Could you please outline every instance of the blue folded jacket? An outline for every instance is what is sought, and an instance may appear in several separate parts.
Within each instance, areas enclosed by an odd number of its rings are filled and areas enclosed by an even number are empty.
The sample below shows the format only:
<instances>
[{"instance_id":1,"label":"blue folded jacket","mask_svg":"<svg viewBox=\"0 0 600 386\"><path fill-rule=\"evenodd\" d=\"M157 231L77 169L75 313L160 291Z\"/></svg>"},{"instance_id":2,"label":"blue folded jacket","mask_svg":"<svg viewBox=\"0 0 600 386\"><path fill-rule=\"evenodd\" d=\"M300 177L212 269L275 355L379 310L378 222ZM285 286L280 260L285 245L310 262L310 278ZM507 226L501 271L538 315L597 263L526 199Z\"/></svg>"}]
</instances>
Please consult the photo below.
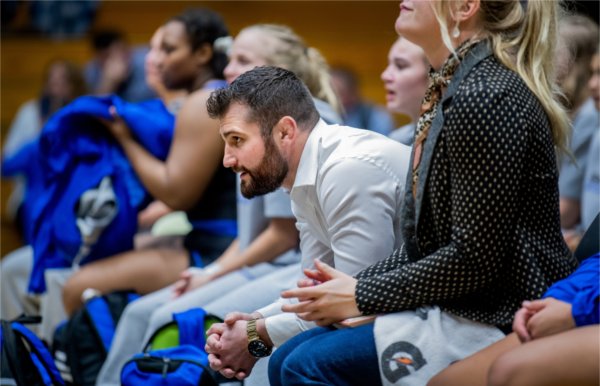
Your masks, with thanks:
<instances>
[{"instance_id":1,"label":"blue folded jacket","mask_svg":"<svg viewBox=\"0 0 600 386\"><path fill-rule=\"evenodd\" d=\"M103 231L97 242L81 263L85 263L133 249L133 237L137 229L137 214L140 208L149 201L148 195L118 144L98 118L110 120L109 106L114 105L118 114L128 125L133 135L148 151L161 160L166 159L172 141L175 118L158 99L139 103L128 103L116 96L97 97L85 96L77 99L53 115L44 126L39 139L3 161L3 175L23 173L27 176L27 189L23 211L25 217L27 237L34 250L34 264L29 284L29 291L36 293L45 292L44 269L70 267L82 244L82 239L76 224L76 213L80 196L85 192L98 186L103 177L110 177L117 200L118 210L115 218Z\"/></svg>"}]
</instances>

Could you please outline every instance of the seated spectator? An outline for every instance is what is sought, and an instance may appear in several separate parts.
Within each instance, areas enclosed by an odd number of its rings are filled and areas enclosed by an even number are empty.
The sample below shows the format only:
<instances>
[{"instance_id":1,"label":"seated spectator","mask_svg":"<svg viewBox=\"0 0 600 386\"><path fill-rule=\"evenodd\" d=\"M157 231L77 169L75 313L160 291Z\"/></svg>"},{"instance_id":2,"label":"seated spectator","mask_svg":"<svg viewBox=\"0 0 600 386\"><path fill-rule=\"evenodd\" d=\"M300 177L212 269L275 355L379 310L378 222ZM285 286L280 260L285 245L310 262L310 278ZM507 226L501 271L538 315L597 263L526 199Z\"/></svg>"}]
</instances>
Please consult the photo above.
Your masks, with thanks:
<instances>
[{"instance_id":1,"label":"seated spectator","mask_svg":"<svg viewBox=\"0 0 600 386\"><path fill-rule=\"evenodd\" d=\"M50 288L43 294L32 293L30 285L34 258L31 246L26 246L15 251L7 256L2 260L0 273L2 274L1 285L1 314L8 319L18 316L22 313L44 315L43 320L38 330L40 336L50 342L56 324L65 318L62 302L62 288L67 277L72 273L70 269L65 270L57 269L46 270L45 276L50 279ZM151 39L151 48L146 58L146 77L148 84L155 89L161 100L142 102L139 106L146 105L151 106L156 114L160 113L155 109L159 105L152 102L162 102L174 115L179 111L188 91L179 89L168 89L164 85L158 69L158 62L162 40L163 28L159 28ZM141 222L145 221L149 223L159 217L155 206L165 207L160 203L144 210L139 215ZM146 238L146 245L155 247L160 244L182 249L182 242L177 242L161 239L159 244L155 239L150 244ZM170 139L161 146L169 146ZM159 114L169 114L166 110ZM171 132L171 137L173 128L166 130ZM161 141L168 138L161 137ZM161 215L165 213L161 208ZM143 130L149 130L145 126ZM79 77L80 72L76 72ZM28 290L28 280L30 284Z\"/></svg>"},{"instance_id":2,"label":"seated spectator","mask_svg":"<svg viewBox=\"0 0 600 386\"><path fill-rule=\"evenodd\" d=\"M210 119L206 118L207 126L198 125L201 121L195 115L198 105L202 108L211 88L225 83L222 81L216 80L203 85L208 89L196 91L193 105L182 107L183 120L178 118L176 134L172 144L180 151L174 153L192 159L194 164L187 169L183 166L174 168L178 171L191 173L197 182L184 189L172 191L176 198L190 201L191 206L197 200L196 212L188 210L199 229L192 230L186 239L186 248L192 251L201 251L204 256L193 259L199 265L203 257L208 259L217 257L232 240L235 229L235 176L224 168L219 167L222 159L220 147L221 140L215 127L210 126ZM161 55L160 65L162 74L168 75L168 88L177 89L185 86L190 90L203 86L202 81L195 85L198 76L207 81L206 75L213 72L221 74L226 61L225 53L211 50L212 41L221 36L226 36L227 32L220 18L211 12L199 10L187 13L167 24L165 31L165 39L176 55L175 61L170 55ZM9 318L9 315L39 309L39 297L30 296L27 283L32 271L33 254L30 248L12 257L2 259L1 282L2 316ZM216 36L199 37L195 35L188 40L185 28L186 24L214 26L213 31ZM167 263L166 276L172 261L176 270L178 263L187 268L190 255L184 248L171 248L166 251L166 257L171 250L176 254ZM194 51L191 44L195 42L207 55L202 58L203 66L190 65L186 71L174 68L194 59ZM225 235L213 230L203 221L202 214L209 216L222 217ZM133 254L131 265L124 262L123 266L135 266L135 256L142 257L142 264L155 258L160 259L164 249ZM135 144L128 142L128 148L134 147L133 151L157 162L150 167L151 173L157 172L156 166L163 163ZM109 271L109 275L112 279L116 271L126 276L129 272L125 268ZM63 315L61 300L51 311ZM138 105L158 107L159 101L149 101ZM183 268L179 268L172 277L171 282L175 281ZM73 310L80 303L79 295L75 295ZM50 338L53 330L48 327L47 334L43 338ZM160 281L154 282L150 281L150 285L165 286ZM106 285L100 273L95 279ZM198 200L203 190L207 200ZM83 269L78 271L78 275L85 275L88 271ZM184 175L185 185L191 180ZM161 269L160 264L156 263L152 267ZM207 166L208 170L198 167L203 164ZM58 290L63 289L64 277ZM200 34L206 27L196 29ZM206 145L209 149L198 153ZM89 286L84 283L80 283L84 289ZM53 318L43 318L47 320L61 321ZM170 143L170 139L165 141L166 147ZM113 278L118 282L122 276ZM96 282L90 281L91 286L95 286ZM105 106L107 117L109 106ZM186 192L196 196L188 197ZM95 272L97 268L92 268L90 272ZM131 288L127 282L125 288ZM103 101L107 98L96 98ZM100 126L105 132L107 128ZM209 206L209 210L201 205ZM166 198L173 200L172 196Z\"/></svg>"},{"instance_id":3,"label":"seated spectator","mask_svg":"<svg viewBox=\"0 0 600 386\"><path fill-rule=\"evenodd\" d=\"M175 282L181 272L190 266L202 267L209 264L222 254L235 237L235 175L222 166L222 139L218 136L217 122L206 115L205 103L212 90L224 84L222 72L227 62L226 53L214 47L216 40L228 35L227 28L219 15L206 9L188 10L165 23L161 46L162 52L158 64L165 85L171 89L187 89L190 93L177 116L173 141L167 158L164 162L151 155L134 137L125 123L117 115L108 125L110 131L121 146L142 182L154 198L161 200L172 209L186 211L193 230L187 234L184 243L185 249L167 247L144 250L135 250L88 263L70 277L63 290L64 307L69 315L82 305L81 295L86 288L93 288L103 293L126 289L132 289L141 294L147 294Z\"/></svg>"},{"instance_id":4,"label":"seated spectator","mask_svg":"<svg viewBox=\"0 0 600 386\"><path fill-rule=\"evenodd\" d=\"M407 145L412 145L414 138L416 123L420 114L421 103L427 87L427 75L430 67L422 49L405 38L399 37L390 49L388 57L388 65L380 76L385 86L387 109L391 112L405 115L410 119L409 123L392 131L388 136L397 141Z\"/></svg>"},{"instance_id":5,"label":"seated spectator","mask_svg":"<svg viewBox=\"0 0 600 386\"><path fill-rule=\"evenodd\" d=\"M559 48L556 55L558 79L559 86L564 94L566 103L572 122L572 130L569 150L571 154L562 158L559 179L559 184L561 215L561 225L564 231L567 242L572 250L576 248L578 240L586 226L581 223L581 205L584 177L588 155L593 136L598 130L600 115L594 106L594 102L587 87L590 77L589 64L599 43L599 34L598 25L587 16L574 14L562 17L559 22Z\"/></svg>"},{"instance_id":6,"label":"seated spectator","mask_svg":"<svg viewBox=\"0 0 600 386\"><path fill-rule=\"evenodd\" d=\"M115 94L130 102L138 102L153 98L155 94L146 82L144 67L145 56L148 51L148 47L130 47L122 33L116 30L100 30L93 33L92 38L92 46L94 53L94 58L86 64L84 72L86 82L90 93L99 95L106 94Z\"/></svg>"},{"instance_id":7,"label":"seated spectator","mask_svg":"<svg viewBox=\"0 0 600 386\"><path fill-rule=\"evenodd\" d=\"M162 38L164 34L164 27L160 26L155 32L150 40L150 49L146 55L144 70L145 68L146 83L164 103L168 110L174 114L178 113L189 93L186 89L170 89L166 87L162 80L158 65L161 54ZM161 245L181 246L184 234L155 235L151 234L151 229L158 220L174 211L161 201L156 200L138 213L138 232L135 237L135 249L141 249Z\"/></svg>"},{"instance_id":8,"label":"seated spectator","mask_svg":"<svg viewBox=\"0 0 600 386\"><path fill-rule=\"evenodd\" d=\"M592 224L593 219L600 211L600 132L598 124L595 133L591 140L590 148L588 152L588 158L585 164L585 170L583 180L583 192L581 202L581 223L585 230ZM597 51L592 59L591 66L592 75L588 84L596 110L600 111L600 53Z\"/></svg>"},{"instance_id":9,"label":"seated spectator","mask_svg":"<svg viewBox=\"0 0 600 386\"><path fill-rule=\"evenodd\" d=\"M3 158L12 156L26 144L37 138L42 128L49 116L85 92L84 82L78 67L70 61L60 59L49 62L44 72L43 87L39 97L28 101L19 107L18 111L9 128L3 147ZM17 177L10 197L7 204L8 215L20 225L22 220L19 213L25 190L25 184L21 177Z\"/></svg>"},{"instance_id":10,"label":"seated spectator","mask_svg":"<svg viewBox=\"0 0 600 386\"><path fill-rule=\"evenodd\" d=\"M225 142L224 164L240 173L242 193L247 197L265 194L280 186L289 191L300 237L303 267L310 267L318 260L323 260L350 274L356 273L374 261L375 257L390 252L401 244L398 236L400 201L407 170L408 147L369 131L328 124L321 120L308 90L292 72L277 67L258 67L241 75L225 89L215 91L208 102L208 113L220 120L220 129ZM294 315L282 313L281 306L287 302L282 299L250 314L235 312L225 317L225 323L212 325L206 345L211 366L227 377L245 378L253 371L258 360L269 355L271 349L304 330L314 328L314 323L305 323ZM360 176L362 183L355 183L348 173Z\"/></svg>"},{"instance_id":11,"label":"seated spectator","mask_svg":"<svg viewBox=\"0 0 600 386\"><path fill-rule=\"evenodd\" d=\"M597 385L599 381L600 346L598 344L600 337L600 329L598 325L600 317L599 302L599 267L600 253L584 260L577 270L567 278L552 285L540 300L525 301L515 315L513 326L514 333L497 343L463 360L451 365L431 380L428 386L452 386L457 385L506 386Z\"/></svg>"},{"instance_id":12,"label":"seated spectator","mask_svg":"<svg viewBox=\"0 0 600 386\"><path fill-rule=\"evenodd\" d=\"M395 31L422 47L433 69L423 103L412 153L412 171L403 201L401 234L404 244L389 257L352 276L319 262L314 270L304 270L308 278L300 281L299 288L283 292L282 296L299 302L282 306L284 310L324 327L301 333L274 352L269 367L270 386L315 384L328 385L421 385L450 364L502 339L510 328L514 313L525 299L539 298L550 284L569 275L577 265L564 242L559 228L558 179L555 147L564 148L568 119L559 102L553 98L552 64L558 3L542 1L515 1L471 0L454 2L426 1L401 2ZM331 324L354 325L364 320L369 315L374 322L351 328L336 328Z\"/></svg>"},{"instance_id":13,"label":"seated spectator","mask_svg":"<svg viewBox=\"0 0 600 386\"><path fill-rule=\"evenodd\" d=\"M392 131L395 126L393 117L382 107L366 101L361 96L359 84L356 73L348 68L338 67L331 70L332 83L341 101L344 110L343 119L343 124L352 127L361 128L387 135Z\"/></svg>"}]
</instances>

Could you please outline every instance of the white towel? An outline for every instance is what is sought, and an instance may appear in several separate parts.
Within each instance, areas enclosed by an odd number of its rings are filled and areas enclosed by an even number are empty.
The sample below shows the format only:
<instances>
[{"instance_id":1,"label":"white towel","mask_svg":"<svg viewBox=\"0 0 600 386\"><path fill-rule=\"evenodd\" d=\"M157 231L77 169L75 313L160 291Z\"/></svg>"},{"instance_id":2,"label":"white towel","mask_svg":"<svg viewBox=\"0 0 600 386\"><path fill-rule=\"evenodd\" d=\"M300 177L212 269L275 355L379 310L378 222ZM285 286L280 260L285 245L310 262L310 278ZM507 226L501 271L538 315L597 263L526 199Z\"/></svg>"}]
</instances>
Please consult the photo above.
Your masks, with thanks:
<instances>
[{"instance_id":1,"label":"white towel","mask_svg":"<svg viewBox=\"0 0 600 386\"><path fill-rule=\"evenodd\" d=\"M383 385L424 386L433 376L453 362L464 358L501 339L505 336L497 327L479 323L444 312L437 307L423 307L416 310L406 311L377 317L374 328L375 340L380 366L380 374Z\"/></svg>"}]
</instances>

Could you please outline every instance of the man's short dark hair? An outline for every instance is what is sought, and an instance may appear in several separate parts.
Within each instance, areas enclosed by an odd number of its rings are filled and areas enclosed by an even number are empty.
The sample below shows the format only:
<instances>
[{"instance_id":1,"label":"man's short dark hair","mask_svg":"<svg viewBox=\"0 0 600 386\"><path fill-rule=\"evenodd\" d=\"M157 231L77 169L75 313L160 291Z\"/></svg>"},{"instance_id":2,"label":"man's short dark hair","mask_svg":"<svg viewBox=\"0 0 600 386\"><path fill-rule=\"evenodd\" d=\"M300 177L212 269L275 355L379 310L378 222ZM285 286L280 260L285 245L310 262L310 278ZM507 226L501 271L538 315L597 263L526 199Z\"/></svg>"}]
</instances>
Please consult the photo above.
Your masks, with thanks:
<instances>
[{"instance_id":1,"label":"man's short dark hair","mask_svg":"<svg viewBox=\"0 0 600 386\"><path fill-rule=\"evenodd\" d=\"M232 103L239 103L248 107L250 112L246 118L249 122L257 122L261 128L261 135L265 138L269 137L273 128L282 117L289 116L293 118L301 129L312 129L319 120L319 115L316 109L311 95L308 89L300 79L292 72L281 68L269 66L260 66L241 75L226 88L214 90L207 102L207 109L210 116L214 119L221 119L227 112Z\"/></svg>"}]
</instances>

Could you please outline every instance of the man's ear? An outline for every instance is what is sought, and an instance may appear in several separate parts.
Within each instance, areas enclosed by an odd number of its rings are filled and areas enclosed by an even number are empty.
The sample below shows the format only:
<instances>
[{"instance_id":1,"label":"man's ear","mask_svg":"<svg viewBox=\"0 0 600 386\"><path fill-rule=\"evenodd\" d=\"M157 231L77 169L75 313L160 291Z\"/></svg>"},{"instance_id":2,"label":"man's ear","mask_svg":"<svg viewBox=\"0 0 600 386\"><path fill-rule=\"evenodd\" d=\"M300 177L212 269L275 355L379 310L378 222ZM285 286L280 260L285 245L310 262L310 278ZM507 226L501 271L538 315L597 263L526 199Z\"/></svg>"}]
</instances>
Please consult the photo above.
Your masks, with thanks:
<instances>
[{"instance_id":1,"label":"man's ear","mask_svg":"<svg viewBox=\"0 0 600 386\"><path fill-rule=\"evenodd\" d=\"M207 64L211 59L213 54L213 50L211 45L207 43L204 43L194 51L194 59L198 66L203 66Z\"/></svg>"},{"instance_id":2,"label":"man's ear","mask_svg":"<svg viewBox=\"0 0 600 386\"><path fill-rule=\"evenodd\" d=\"M284 116L278 121L273 130L274 141L278 143L293 141L296 137L298 133L298 127L296 121L292 117L288 116Z\"/></svg>"}]
</instances>

